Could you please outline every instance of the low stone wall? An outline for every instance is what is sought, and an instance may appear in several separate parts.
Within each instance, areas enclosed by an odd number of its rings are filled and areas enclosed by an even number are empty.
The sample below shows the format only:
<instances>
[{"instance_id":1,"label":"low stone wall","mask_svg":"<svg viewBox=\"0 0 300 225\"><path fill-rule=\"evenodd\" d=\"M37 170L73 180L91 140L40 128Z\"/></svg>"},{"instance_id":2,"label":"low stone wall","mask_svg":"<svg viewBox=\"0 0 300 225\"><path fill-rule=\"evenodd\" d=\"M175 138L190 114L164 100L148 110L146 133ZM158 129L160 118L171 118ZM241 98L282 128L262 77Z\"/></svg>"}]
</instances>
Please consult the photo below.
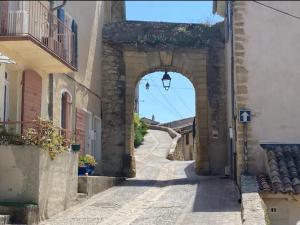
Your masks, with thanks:
<instances>
[{"instance_id":1,"label":"low stone wall","mask_svg":"<svg viewBox=\"0 0 300 225\"><path fill-rule=\"evenodd\" d=\"M173 139L170 147L169 152L167 156L167 159L172 160L184 160L184 158L181 147L178 144L178 143L182 137L181 136L180 134L175 131L171 128L157 125L148 125L149 128L155 130L159 130L167 132L170 136Z\"/></svg>"},{"instance_id":2,"label":"low stone wall","mask_svg":"<svg viewBox=\"0 0 300 225\"><path fill-rule=\"evenodd\" d=\"M267 213L266 208L263 201L258 192L258 189L256 181L255 176L246 176L242 175L241 178L242 210L242 217L243 225L269 225L268 221L268 217Z\"/></svg>"},{"instance_id":3,"label":"low stone wall","mask_svg":"<svg viewBox=\"0 0 300 225\"><path fill-rule=\"evenodd\" d=\"M96 194L106 190L126 180L122 177L116 177L96 176L79 176L78 179L78 193L83 193L87 194L88 197L90 197Z\"/></svg>"},{"instance_id":4,"label":"low stone wall","mask_svg":"<svg viewBox=\"0 0 300 225\"><path fill-rule=\"evenodd\" d=\"M0 145L0 156L1 160L0 167L0 178L1 182L0 189L0 201L26 204L37 204L39 209L39 219L42 220L47 218L70 207L77 197L78 175L78 168L77 164L78 160L78 154L73 152L65 152L56 156L54 160L50 159L48 152L42 150L35 146Z\"/></svg>"}]
</instances>

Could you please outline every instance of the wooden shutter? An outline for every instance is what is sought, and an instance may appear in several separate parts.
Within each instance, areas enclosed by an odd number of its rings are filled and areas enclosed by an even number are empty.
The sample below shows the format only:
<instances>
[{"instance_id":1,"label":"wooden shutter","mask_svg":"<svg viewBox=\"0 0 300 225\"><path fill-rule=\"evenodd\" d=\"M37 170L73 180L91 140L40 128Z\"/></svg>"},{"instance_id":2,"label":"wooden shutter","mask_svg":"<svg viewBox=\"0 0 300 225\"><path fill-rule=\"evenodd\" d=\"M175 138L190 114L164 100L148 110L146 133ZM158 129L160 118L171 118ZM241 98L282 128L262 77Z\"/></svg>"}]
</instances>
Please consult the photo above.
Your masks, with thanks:
<instances>
[{"instance_id":1,"label":"wooden shutter","mask_svg":"<svg viewBox=\"0 0 300 225\"><path fill-rule=\"evenodd\" d=\"M36 117L41 115L41 111L42 85L42 79L39 74L34 71L30 70L26 70L23 74L23 79L22 100L22 121L31 121L36 119ZM22 127L22 131L27 128L32 127L32 124L28 123L24 123Z\"/></svg>"},{"instance_id":2,"label":"wooden shutter","mask_svg":"<svg viewBox=\"0 0 300 225\"><path fill-rule=\"evenodd\" d=\"M86 118L86 112L83 110L79 108L76 108L76 140L77 144L80 144L81 153L84 154L85 152L85 140L86 122L85 124Z\"/></svg>"},{"instance_id":3,"label":"wooden shutter","mask_svg":"<svg viewBox=\"0 0 300 225\"><path fill-rule=\"evenodd\" d=\"M0 4L0 31L2 34L6 34L8 30L8 15L9 1L1 1Z\"/></svg>"},{"instance_id":4,"label":"wooden shutter","mask_svg":"<svg viewBox=\"0 0 300 225\"><path fill-rule=\"evenodd\" d=\"M71 137L71 115L72 105L71 96L66 92L65 91L62 95L61 103L62 101L61 110L61 127L67 131L62 133L65 135L66 139L70 139Z\"/></svg>"},{"instance_id":5,"label":"wooden shutter","mask_svg":"<svg viewBox=\"0 0 300 225\"><path fill-rule=\"evenodd\" d=\"M78 66L77 62L78 54L78 27L76 21L73 19L71 27L72 31L73 32L74 32L73 46L73 50L74 50L72 54L72 64L76 66L76 67Z\"/></svg>"}]
</instances>

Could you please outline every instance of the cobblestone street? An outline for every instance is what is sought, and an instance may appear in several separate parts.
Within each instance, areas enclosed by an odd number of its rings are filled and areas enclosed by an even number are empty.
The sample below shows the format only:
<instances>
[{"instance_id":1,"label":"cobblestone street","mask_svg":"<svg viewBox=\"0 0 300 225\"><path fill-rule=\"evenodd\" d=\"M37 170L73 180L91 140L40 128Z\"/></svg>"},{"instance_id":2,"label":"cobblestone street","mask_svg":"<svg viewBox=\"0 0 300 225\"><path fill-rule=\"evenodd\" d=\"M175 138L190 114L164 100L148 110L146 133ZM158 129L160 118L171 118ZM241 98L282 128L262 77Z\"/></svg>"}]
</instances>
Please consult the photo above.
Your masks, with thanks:
<instances>
[{"instance_id":1,"label":"cobblestone street","mask_svg":"<svg viewBox=\"0 0 300 225\"><path fill-rule=\"evenodd\" d=\"M150 130L146 137L143 145L136 150L137 172L137 178L129 179L123 183L106 191L94 196L90 199L65 211L50 219L41 223L43 225L87 225L106 224L113 225L122 224L148 225L157 224L161 225L170 224L184 224L217 225L221 224L228 225L237 225L241 224L240 204L238 202L238 196L233 181L216 177L200 177L195 175L194 170L194 163L191 161L170 161L166 159L167 152L172 140L166 132Z\"/></svg>"}]
</instances>

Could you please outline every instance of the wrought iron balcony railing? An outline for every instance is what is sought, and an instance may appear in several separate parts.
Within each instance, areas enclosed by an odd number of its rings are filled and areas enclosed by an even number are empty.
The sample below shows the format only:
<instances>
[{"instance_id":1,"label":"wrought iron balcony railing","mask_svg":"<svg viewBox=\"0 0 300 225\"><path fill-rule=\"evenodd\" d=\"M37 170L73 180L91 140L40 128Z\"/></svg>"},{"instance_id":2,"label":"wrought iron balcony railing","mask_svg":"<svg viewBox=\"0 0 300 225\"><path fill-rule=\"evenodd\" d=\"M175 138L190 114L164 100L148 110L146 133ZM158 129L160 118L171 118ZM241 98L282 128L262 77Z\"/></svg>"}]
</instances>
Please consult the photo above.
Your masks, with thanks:
<instances>
[{"instance_id":1,"label":"wrought iron balcony railing","mask_svg":"<svg viewBox=\"0 0 300 225\"><path fill-rule=\"evenodd\" d=\"M27 38L34 41L45 49L76 70L77 66L77 62L76 43L77 45L76 34L71 29L71 24L66 24L53 14L45 5L48 2L34 1L0 1L0 38L7 40L12 39L19 40L17 39Z\"/></svg>"}]
</instances>

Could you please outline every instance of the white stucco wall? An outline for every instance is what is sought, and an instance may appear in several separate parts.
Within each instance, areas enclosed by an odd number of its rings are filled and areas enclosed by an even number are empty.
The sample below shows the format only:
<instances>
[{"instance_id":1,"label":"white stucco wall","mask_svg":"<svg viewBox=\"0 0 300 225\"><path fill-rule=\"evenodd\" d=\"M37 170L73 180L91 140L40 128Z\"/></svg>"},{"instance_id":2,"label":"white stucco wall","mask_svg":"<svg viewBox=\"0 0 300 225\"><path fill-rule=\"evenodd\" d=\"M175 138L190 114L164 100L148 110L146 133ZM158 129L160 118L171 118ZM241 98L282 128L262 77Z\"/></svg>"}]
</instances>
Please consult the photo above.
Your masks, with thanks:
<instances>
[{"instance_id":1,"label":"white stucco wall","mask_svg":"<svg viewBox=\"0 0 300 225\"><path fill-rule=\"evenodd\" d=\"M252 133L254 138L259 140L280 141L295 141L300 142L300 119L297 118L300 113L300 101L298 101L300 95L300 91L299 87L300 79L299 73L300 69L299 57L300 47L299 39L300 35L299 25L300 21L267 8L261 6L253 2L247 2L247 10L245 14L245 32L246 36L245 49L245 63L249 74L248 79L248 88L249 106L253 111L255 116L252 123L253 132ZM298 15L300 10L300 2L264 2L266 4L293 14Z\"/></svg>"},{"instance_id":2,"label":"white stucco wall","mask_svg":"<svg viewBox=\"0 0 300 225\"><path fill-rule=\"evenodd\" d=\"M105 14L104 11L104 1L69 1L65 6L65 11L71 15L74 18L78 25L78 71L70 75L79 82L100 96L101 94L101 77L102 43L102 28ZM72 84L76 86L76 106L87 109L87 110L100 117L100 99L80 85ZM56 77L58 78L56 82L60 79L63 77ZM65 77L64 77L66 79L70 79Z\"/></svg>"},{"instance_id":3,"label":"white stucco wall","mask_svg":"<svg viewBox=\"0 0 300 225\"><path fill-rule=\"evenodd\" d=\"M300 224L300 214L299 216L300 209L300 201L299 196L290 196L282 194L276 195L273 194L263 197L263 200L267 207L268 213L271 223L271 225L296 225ZM273 209L272 211L271 209L272 207ZM275 208L276 211L274 211Z\"/></svg>"},{"instance_id":4,"label":"white stucco wall","mask_svg":"<svg viewBox=\"0 0 300 225\"><path fill-rule=\"evenodd\" d=\"M234 31L235 65L236 83L238 107L246 107L252 110L253 114L253 118L248 131L250 171L256 173L264 171L263 151L259 145L262 142L277 142L281 143L288 142L300 142L300 119L297 118L300 113L299 88L300 78L299 74L300 68L299 58L300 44L299 40L300 34L299 26L300 20L291 17L280 13L251 1L235 2L234 20ZM265 1L262 3L295 15L299 15L300 9L300 2L284 1ZM243 136L241 127L237 127L239 135L238 140L240 158L238 159L243 161L242 152L242 138Z\"/></svg>"}]
</instances>

